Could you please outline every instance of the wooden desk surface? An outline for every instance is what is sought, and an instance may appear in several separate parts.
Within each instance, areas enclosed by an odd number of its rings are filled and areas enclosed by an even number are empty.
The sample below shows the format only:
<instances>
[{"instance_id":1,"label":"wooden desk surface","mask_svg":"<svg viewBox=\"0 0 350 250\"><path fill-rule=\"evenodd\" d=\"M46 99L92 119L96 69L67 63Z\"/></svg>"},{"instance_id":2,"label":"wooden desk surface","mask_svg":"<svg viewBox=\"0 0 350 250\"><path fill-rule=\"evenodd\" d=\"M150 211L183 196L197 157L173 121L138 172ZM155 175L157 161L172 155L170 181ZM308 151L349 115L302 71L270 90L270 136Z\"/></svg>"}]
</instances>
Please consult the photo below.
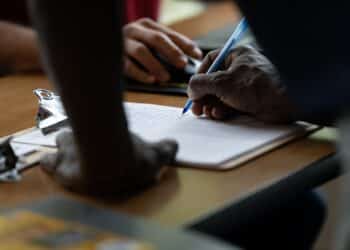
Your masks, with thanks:
<instances>
[{"instance_id":1,"label":"wooden desk surface","mask_svg":"<svg viewBox=\"0 0 350 250\"><path fill-rule=\"evenodd\" d=\"M148 218L165 225L178 226L187 224L226 205L255 192L293 174L321 158L335 151L330 141L307 138L283 147L250 162L236 169L224 172L190 169L178 169L158 185L153 187L134 197L122 202L104 202L92 201L96 204L132 214ZM2 103L0 107L0 137L34 126L34 119L37 109L37 102L31 91L36 88L52 88L44 76L26 76L14 76L0 79L0 99ZM37 168L26 172L22 182L14 184L0 184L0 194L1 206L10 206L21 203L31 202L37 199L64 192L61 188L58 187ZM209 17L218 12L221 17L224 10L227 14L225 18L217 21L217 27L227 24L236 17L229 8L221 5L212 7L216 12L210 11L198 18L176 25L177 30L187 32L200 23L201 28L207 20L213 20ZM128 93L125 98L129 101L179 106L183 105L185 98L180 97L146 94ZM207 31L215 28L210 21L211 25L207 27ZM90 199L76 196L76 198L88 200ZM205 31L199 30L198 34ZM71 196L75 195L65 194Z\"/></svg>"}]
</instances>

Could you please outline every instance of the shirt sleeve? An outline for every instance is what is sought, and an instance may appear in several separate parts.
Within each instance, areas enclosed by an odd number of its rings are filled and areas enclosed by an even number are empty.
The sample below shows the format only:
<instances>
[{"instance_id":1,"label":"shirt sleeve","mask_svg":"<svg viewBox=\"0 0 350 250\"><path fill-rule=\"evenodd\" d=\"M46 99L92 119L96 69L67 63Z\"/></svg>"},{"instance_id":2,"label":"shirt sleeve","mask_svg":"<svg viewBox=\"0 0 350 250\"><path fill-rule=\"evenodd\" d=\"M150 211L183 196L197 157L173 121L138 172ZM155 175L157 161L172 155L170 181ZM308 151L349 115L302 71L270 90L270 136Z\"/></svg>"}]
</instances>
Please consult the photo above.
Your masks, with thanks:
<instances>
[{"instance_id":1,"label":"shirt sleeve","mask_svg":"<svg viewBox=\"0 0 350 250\"><path fill-rule=\"evenodd\" d=\"M30 25L30 19L28 13L27 7L26 0L3 0L1 4L0 5L0 20L12 22L28 26Z\"/></svg>"},{"instance_id":2,"label":"shirt sleeve","mask_svg":"<svg viewBox=\"0 0 350 250\"><path fill-rule=\"evenodd\" d=\"M154 20L157 20L158 18L160 6L160 0L127 0L129 1L125 1L126 15L126 23L132 22L144 17L150 18Z\"/></svg>"},{"instance_id":3,"label":"shirt sleeve","mask_svg":"<svg viewBox=\"0 0 350 250\"><path fill-rule=\"evenodd\" d=\"M302 118L313 119L324 119L331 120L338 116L350 103L350 70L349 66L350 50L350 35L346 30L346 24L350 23L350 18L346 1L336 0L331 2L324 0L311 0L307 1L299 0L290 1L270 0L263 1L245 0L238 0L240 7L247 18L256 37L264 52L277 67L286 86L290 97L297 106Z\"/></svg>"}]
</instances>

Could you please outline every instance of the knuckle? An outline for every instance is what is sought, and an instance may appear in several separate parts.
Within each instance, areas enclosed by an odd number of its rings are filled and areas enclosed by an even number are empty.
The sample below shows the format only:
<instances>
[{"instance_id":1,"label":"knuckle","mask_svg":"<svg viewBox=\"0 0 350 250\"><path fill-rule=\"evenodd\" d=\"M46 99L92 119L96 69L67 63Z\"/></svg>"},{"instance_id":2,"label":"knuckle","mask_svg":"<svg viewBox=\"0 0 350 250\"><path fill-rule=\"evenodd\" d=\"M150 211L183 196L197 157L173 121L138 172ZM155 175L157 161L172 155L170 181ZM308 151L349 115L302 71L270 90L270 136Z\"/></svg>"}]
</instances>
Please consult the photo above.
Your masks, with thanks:
<instances>
[{"instance_id":1,"label":"knuckle","mask_svg":"<svg viewBox=\"0 0 350 250\"><path fill-rule=\"evenodd\" d=\"M205 59L205 60L210 61L216 60L215 59L219 53L220 53L221 49L219 49L209 52Z\"/></svg>"},{"instance_id":2,"label":"knuckle","mask_svg":"<svg viewBox=\"0 0 350 250\"><path fill-rule=\"evenodd\" d=\"M188 41L184 39L183 42L183 48L186 50L193 50L196 46L193 42L189 41Z\"/></svg>"},{"instance_id":3,"label":"knuckle","mask_svg":"<svg viewBox=\"0 0 350 250\"><path fill-rule=\"evenodd\" d=\"M142 24L143 25L149 25L153 23L153 20L149 18L144 17L144 18L139 19L138 23Z\"/></svg>"},{"instance_id":4,"label":"knuckle","mask_svg":"<svg viewBox=\"0 0 350 250\"><path fill-rule=\"evenodd\" d=\"M190 81L188 85L188 88L193 91L198 91L200 88L201 77L199 75L197 76L193 76Z\"/></svg>"},{"instance_id":5,"label":"knuckle","mask_svg":"<svg viewBox=\"0 0 350 250\"><path fill-rule=\"evenodd\" d=\"M139 55L143 55L142 56L146 54L148 49L142 44L137 44L135 47L135 53Z\"/></svg>"},{"instance_id":6,"label":"knuckle","mask_svg":"<svg viewBox=\"0 0 350 250\"><path fill-rule=\"evenodd\" d=\"M236 50L235 50L237 54L241 56L242 55L256 55L257 53L257 51L252 47L248 45L242 45L238 47L237 46Z\"/></svg>"},{"instance_id":7,"label":"knuckle","mask_svg":"<svg viewBox=\"0 0 350 250\"><path fill-rule=\"evenodd\" d=\"M133 24L128 24L123 27L123 31L124 35L129 35L134 32L135 28L135 25Z\"/></svg>"},{"instance_id":8,"label":"knuckle","mask_svg":"<svg viewBox=\"0 0 350 250\"><path fill-rule=\"evenodd\" d=\"M214 50L216 51L212 51L208 53L207 58L211 58L215 56L218 52L220 50Z\"/></svg>"},{"instance_id":9,"label":"knuckle","mask_svg":"<svg viewBox=\"0 0 350 250\"><path fill-rule=\"evenodd\" d=\"M168 38L164 33L160 32L155 32L153 36L154 42L158 42L162 44L167 43L168 43Z\"/></svg>"},{"instance_id":10,"label":"knuckle","mask_svg":"<svg viewBox=\"0 0 350 250\"><path fill-rule=\"evenodd\" d=\"M242 62L238 64L235 70L236 73L245 73L249 72L248 73L256 70L257 68L248 62Z\"/></svg>"}]
</instances>

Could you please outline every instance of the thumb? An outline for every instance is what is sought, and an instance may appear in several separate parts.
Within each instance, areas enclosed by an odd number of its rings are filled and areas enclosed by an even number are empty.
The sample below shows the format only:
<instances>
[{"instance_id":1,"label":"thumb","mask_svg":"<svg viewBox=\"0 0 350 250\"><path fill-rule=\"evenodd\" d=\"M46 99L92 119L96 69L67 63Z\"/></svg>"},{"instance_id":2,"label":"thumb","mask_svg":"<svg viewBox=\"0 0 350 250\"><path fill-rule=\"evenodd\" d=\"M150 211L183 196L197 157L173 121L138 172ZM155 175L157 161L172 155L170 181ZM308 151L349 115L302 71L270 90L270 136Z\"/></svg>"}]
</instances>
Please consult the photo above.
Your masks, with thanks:
<instances>
[{"instance_id":1,"label":"thumb","mask_svg":"<svg viewBox=\"0 0 350 250\"><path fill-rule=\"evenodd\" d=\"M74 143L74 141L73 132L69 130L63 130L63 131L59 133L56 139L56 143L59 148L63 147L62 148L67 146L68 145L73 145Z\"/></svg>"},{"instance_id":2,"label":"thumb","mask_svg":"<svg viewBox=\"0 0 350 250\"><path fill-rule=\"evenodd\" d=\"M162 164L167 165L173 164L175 162L176 154L178 151L178 145L176 141L170 140L163 140L159 142L154 144L153 143L153 148L157 151L158 155L158 159Z\"/></svg>"},{"instance_id":3,"label":"thumb","mask_svg":"<svg viewBox=\"0 0 350 250\"><path fill-rule=\"evenodd\" d=\"M198 70L198 73L206 73L217 57L221 50L222 49L217 49L217 50L209 52L207 56L203 59L202 63Z\"/></svg>"}]
</instances>

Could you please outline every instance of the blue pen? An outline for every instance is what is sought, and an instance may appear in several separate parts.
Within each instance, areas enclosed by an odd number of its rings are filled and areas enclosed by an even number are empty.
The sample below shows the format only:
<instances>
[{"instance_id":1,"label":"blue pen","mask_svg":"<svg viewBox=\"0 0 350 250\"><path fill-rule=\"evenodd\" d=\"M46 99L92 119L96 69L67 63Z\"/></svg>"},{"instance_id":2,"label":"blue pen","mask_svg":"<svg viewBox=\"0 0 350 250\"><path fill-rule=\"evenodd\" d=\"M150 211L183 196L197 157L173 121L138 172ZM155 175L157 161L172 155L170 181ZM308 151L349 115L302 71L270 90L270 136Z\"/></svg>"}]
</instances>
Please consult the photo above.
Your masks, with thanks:
<instances>
[{"instance_id":1,"label":"blue pen","mask_svg":"<svg viewBox=\"0 0 350 250\"><path fill-rule=\"evenodd\" d=\"M207 74L213 73L217 71L228 55L240 39L247 29L248 28L248 24L246 19L244 18L243 17L237 26L234 32L226 43L224 47L219 54L209 69L208 68ZM193 102L189 99L186 103L183 109L182 115L183 115L189 111L191 107Z\"/></svg>"}]
</instances>

